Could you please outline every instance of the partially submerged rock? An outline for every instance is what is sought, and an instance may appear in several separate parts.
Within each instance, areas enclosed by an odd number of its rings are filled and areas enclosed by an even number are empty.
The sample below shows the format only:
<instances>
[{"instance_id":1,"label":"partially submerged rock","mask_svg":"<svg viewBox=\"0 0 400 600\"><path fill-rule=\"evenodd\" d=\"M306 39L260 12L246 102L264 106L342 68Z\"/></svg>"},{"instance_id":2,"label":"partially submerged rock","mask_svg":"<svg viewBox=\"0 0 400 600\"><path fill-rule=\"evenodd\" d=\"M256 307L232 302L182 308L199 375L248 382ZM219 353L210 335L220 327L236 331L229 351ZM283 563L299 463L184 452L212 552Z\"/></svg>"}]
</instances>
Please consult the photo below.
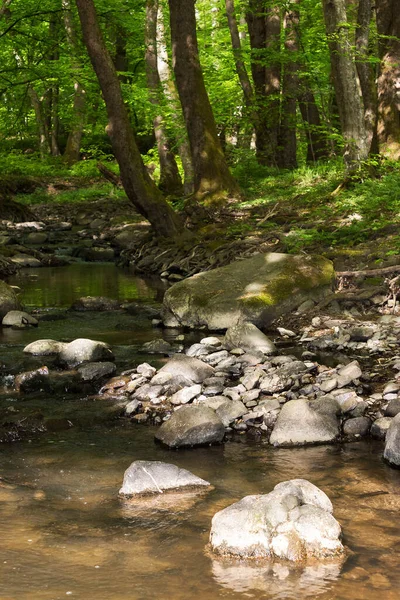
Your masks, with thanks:
<instances>
[{"instance_id":1,"label":"partially submerged rock","mask_svg":"<svg viewBox=\"0 0 400 600\"><path fill-rule=\"evenodd\" d=\"M195 383L201 383L206 379L214 374L214 368L195 358L182 355L176 355L159 370L159 373L168 373L174 376L184 377Z\"/></svg>"},{"instance_id":2,"label":"partially submerged rock","mask_svg":"<svg viewBox=\"0 0 400 600\"><path fill-rule=\"evenodd\" d=\"M190 472L175 465L157 461L141 461L139 460L132 463L129 468L125 471L123 484L118 494L124 496L132 496L150 494L161 494L166 491L185 490L189 488L205 488L210 486L210 483L196 476Z\"/></svg>"},{"instance_id":3,"label":"partially submerged rock","mask_svg":"<svg viewBox=\"0 0 400 600\"><path fill-rule=\"evenodd\" d=\"M2 325L6 327L21 328L34 327L38 326L38 320L31 315L23 311L13 310L7 313L4 317L2 321Z\"/></svg>"},{"instance_id":4,"label":"partially submerged rock","mask_svg":"<svg viewBox=\"0 0 400 600\"><path fill-rule=\"evenodd\" d=\"M170 419L164 423L155 434L155 439L172 448L204 445L222 442L225 432L225 428L222 421L210 407L193 406L185 406L174 412Z\"/></svg>"},{"instance_id":5,"label":"partially submerged rock","mask_svg":"<svg viewBox=\"0 0 400 600\"><path fill-rule=\"evenodd\" d=\"M393 419L387 431L386 438L384 453L384 459L388 461L392 466L400 467L400 413L398 413Z\"/></svg>"},{"instance_id":6,"label":"partially submerged rock","mask_svg":"<svg viewBox=\"0 0 400 600\"><path fill-rule=\"evenodd\" d=\"M306 480L296 479L278 484L270 494L248 496L219 512L213 517L210 538L211 547L214 552L221 555L238 557L242 559L247 558L284 559L299 562L312 558L325 558L343 554L344 548L340 540L341 527L332 514L333 510L331 502L324 492Z\"/></svg>"},{"instance_id":7,"label":"partially submerged rock","mask_svg":"<svg viewBox=\"0 0 400 600\"><path fill-rule=\"evenodd\" d=\"M61 342L55 340L49 339L41 339L43 340L38 340L27 345L24 349L24 353L31 354L35 356L57 356L67 345L67 343Z\"/></svg>"},{"instance_id":8,"label":"partially submerged rock","mask_svg":"<svg viewBox=\"0 0 400 600\"><path fill-rule=\"evenodd\" d=\"M98 341L83 338L79 338L67 344L63 347L59 355L60 362L65 364L69 367L73 367L86 362L114 361L114 356L108 344Z\"/></svg>"},{"instance_id":9,"label":"partially submerged rock","mask_svg":"<svg viewBox=\"0 0 400 600\"><path fill-rule=\"evenodd\" d=\"M279 316L293 310L311 296L316 299L331 287L334 277L334 270L331 261L319 256L305 256L274 253L258 254L249 259L234 262L226 266L197 274L173 285L164 295L164 323L167 327L180 325L194 328L204 326L211 330L225 329L242 321L248 321L260 326L266 326Z\"/></svg>"},{"instance_id":10,"label":"partially submerged rock","mask_svg":"<svg viewBox=\"0 0 400 600\"><path fill-rule=\"evenodd\" d=\"M20 309L20 305L19 301L15 292L11 287L1 280L0 281L0 317L2 320L9 311L18 310Z\"/></svg>"},{"instance_id":11,"label":"partially submerged rock","mask_svg":"<svg viewBox=\"0 0 400 600\"><path fill-rule=\"evenodd\" d=\"M290 401L283 405L283 406L271 435L270 444L277 446L293 446L320 443L326 443L333 442L339 437L339 422L337 416L339 412L339 406L335 399L330 396L323 396L313 400L299 399Z\"/></svg>"},{"instance_id":12,"label":"partially submerged rock","mask_svg":"<svg viewBox=\"0 0 400 600\"><path fill-rule=\"evenodd\" d=\"M88 296L86 297L82 297L76 300L71 306L71 310L78 311L97 311L101 312L106 311L112 311L120 309L120 304L118 300L106 297L100 296L92 297Z\"/></svg>"}]
</instances>

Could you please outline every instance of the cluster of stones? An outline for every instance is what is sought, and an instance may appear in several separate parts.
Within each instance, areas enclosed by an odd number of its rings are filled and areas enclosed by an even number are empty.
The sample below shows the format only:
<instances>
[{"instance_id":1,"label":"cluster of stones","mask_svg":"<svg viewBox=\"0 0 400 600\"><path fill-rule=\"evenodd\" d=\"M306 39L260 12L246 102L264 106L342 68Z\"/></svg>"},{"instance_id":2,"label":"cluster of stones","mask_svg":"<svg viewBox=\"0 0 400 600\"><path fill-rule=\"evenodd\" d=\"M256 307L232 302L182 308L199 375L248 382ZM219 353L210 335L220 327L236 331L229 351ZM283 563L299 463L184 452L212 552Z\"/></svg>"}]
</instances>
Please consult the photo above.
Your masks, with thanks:
<instances>
[{"instance_id":1,"label":"cluster of stones","mask_svg":"<svg viewBox=\"0 0 400 600\"><path fill-rule=\"evenodd\" d=\"M51 369L46 364L37 369L16 375L14 383L15 389L20 392L34 392L42 390L56 392L86 392L93 391L93 386L97 386L100 382L114 374L116 370L113 352L106 343L83 338L79 338L68 343L64 343L49 339L39 340L30 344L23 349L25 353L50 361L51 366L58 367Z\"/></svg>"},{"instance_id":2,"label":"cluster of stones","mask_svg":"<svg viewBox=\"0 0 400 600\"><path fill-rule=\"evenodd\" d=\"M384 353L398 348L400 340L400 317L393 315L383 315L376 321L357 321L353 319L337 318L328 316L324 317L317 316L312 319L311 325L304 330L300 342L311 349L321 351L325 350L334 351L360 351L372 354Z\"/></svg>"},{"instance_id":3,"label":"cluster of stones","mask_svg":"<svg viewBox=\"0 0 400 600\"><path fill-rule=\"evenodd\" d=\"M321 559L344 555L345 550L341 540L341 527L334 517L332 504L325 493L307 480L297 479L280 483L268 494L248 496L215 514L212 521L209 543L210 548L218 556L232 556L242 559L288 560L299 564L310 559ZM186 470L175 465L156 461L143 461L139 460L132 463L125 473L122 486L119 493L122 498L139 499L149 495L162 494L166 492L205 491L212 489L211 484Z\"/></svg>"},{"instance_id":4,"label":"cluster of stones","mask_svg":"<svg viewBox=\"0 0 400 600\"><path fill-rule=\"evenodd\" d=\"M354 440L370 433L379 438L383 438L396 410L400 386L395 382L388 383L383 393L368 395L370 387L368 381L364 381L361 369L357 361L331 369L308 358L309 353L305 352L303 361L289 355L272 355L275 346L253 325L247 324L228 330L224 338L208 337L189 347L184 355L175 355L159 370L145 363L108 381L101 390L101 394L127 398L126 414L138 422L152 421L163 424L156 435L164 443L173 447L203 443L220 442L226 433L247 431L267 436L272 444L285 446L333 442L340 439ZM236 344L241 330L247 334L258 332L256 348L244 348ZM245 334L242 338L245 347L247 338ZM193 427L197 437L192 436Z\"/></svg>"}]
</instances>

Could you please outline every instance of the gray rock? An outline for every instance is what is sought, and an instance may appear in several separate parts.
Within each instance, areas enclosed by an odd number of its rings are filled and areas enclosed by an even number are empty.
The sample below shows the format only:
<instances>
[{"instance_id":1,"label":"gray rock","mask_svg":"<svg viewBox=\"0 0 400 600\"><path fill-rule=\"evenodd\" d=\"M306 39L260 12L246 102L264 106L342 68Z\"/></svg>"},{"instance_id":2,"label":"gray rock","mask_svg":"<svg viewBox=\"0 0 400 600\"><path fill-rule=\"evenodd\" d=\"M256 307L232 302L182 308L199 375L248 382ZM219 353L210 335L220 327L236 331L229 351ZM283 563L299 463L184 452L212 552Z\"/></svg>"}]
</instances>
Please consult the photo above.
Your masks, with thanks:
<instances>
[{"instance_id":1,"label":"gray rock","mask_svg":"<svg viewBox=\"0 0 400 600\"><path fill-rule=\"evenodd\" d=\"M362 437L366 435L369 431L371 425L371 421L366 417L361 416L359 417L353 418L346 421L343 425L343 432L345 436L352 437Z\"/></svg>"},{"instance_id":2,"label":"gray rock","mask_svg":"<svg viewBox=\"0 0 400 600\"><path fill-rule=\"evenodd\" d=\"M0 281L0 318L3 319L6 314L10 311L18 310L21 308L19 301L15 292L11 287L1 280Z\"/></svg>"},{"instance_id":3,"label":"gray rock","mask_svg":"<svg viewBox=\"0 0 400 600\"><path fill-rule=\"evenodd\" d=\"M362 372L357 361L353 361L338 370L337 380L338 388L344 387L355 380L359 378L362 374Z\"/></svg>"},{"instance_id":4,"label":"gray rock","mask_svg":"<svg viewBox=\"0 0 400 600\"><path fill-rule=\"evenodd\" d=\"M23 351L24 353L31 354L35 356L55 356L61 353L68 345L67 343L57 341L50 339L42 339L31 343L26 346Z\"/></svg>"},{"instance_id":5,"label":"gray rock","mask_svg":"<svg viewBox=\"0 0 400 600\"><path fill-rule=\"evenodd\" d=\"M388 417L393 417L400 413L400 399L398 398L391 400L388 404L388 405L384 411L385 416Z\"/></svg>"},{"instance_id":6,"label":"gray rock","mask_svg":"<svg viewBox=\"0 0 400 600\"><path fill-rule=\"evenodd\" d=\"M140 387L134 392L133 396L140 401L148 402L153 400L161 396L164 390L163 386L157 385L144 384Z\"/></svg>"},{"instance_id":7,"label":"gray rock","mask_svg":"<svg viewBox=\"0 0 400 600\"><path fill-rule=\"evenodd\" d=\"M219 407L227 402L227 400L225 396L215 396L207 398L203 397L200 401L199 399L199 405L208 407L216 411Z\"/></svg>"},{"instance_id":8,"label":"gray rock","mask_svg":"<svg viewBox=\"0 0 400 600\"><path fill-rule=\"evenodd\" d=\"M157 370L153 367L147 363L143 363L137 366L137 373L142 375L147 378L151 378L156 374Z\"/></svg>"},{"instance_id":9,"label":"gray rock","mask_svg":"<svg viewBox=\"0 0 400 600\"><path fill-rule=\"evenodd\" d=\"M241 401L237 400L229 400L216 409L216 413L222 421L225 427L227 427L234 421L242 416L247 413L247 409L245 405Z\"/></svg>"},{"instance_id":10,"label":"gray rock","mask_svg":"<svg viewBox=\"0 0 400 600\"><path fill-rule=\"evenodd\" d=\"M71 310L78 311L97 311L101 312L106 311L112 311L120 309L120 304L118 300L102 296L91 297L90 295L86 297L82 297L76 300L71 306Z\"/></svg>"},{"instance_id":11,"label":"gray rock","mask_svg":"<svg viewBox=\"0 0 400 600\"><path fill-rule=\"evenodd\" d=\"M266 374L260 382L260 387L261 391L268 393L277 393L289 389L293 383L293 379L287 374L279 369L278 370L269 374Z\"/></svg>"},{"instance_id":12,"label":"gray rock","mask_svg":"<svg viewBox=\"0 0 400 600\"><path fill-rule=\"evenodd\" d=\"M221 346L222 342L221 341L218 337L212 336L214 337L209 337L203 338L200 342L200 343L205 345L208 346L216 347Z\"/></svg>"},{"instance_id":13,"label":"gray rock","mask_svg":"<svg viewBox=\"0 0 400 600\"><path fill-rule=\"evenodd\" d=\"M196 328L204 325L211 330L225 329L242 321L249 321L259 326L268 325L278 316L294 309L311 295L315 298L330 288L334 277L333 263L319 256L307 256L269 253L260 254L248 259L233 262L227 266L200 273L174 285L164 295L164 322L167 327L181 325Z\"/></svg>"},{"instance_id":14,"label":"gray rock","mask_svg":"<svg viewBox=\"0 0 400 600\"><path fill-rule=\"evenodd\" d=\"M271 435L270 443L276 446L294 446L319 443L327 443L335 441L339 434L339 425L337 417L339 407L335 399L328 395L312 400L299 399L290 401L283 405L274 428Z\"/></svg>"},{"instance_id":15,"label":"gray rock","mask_svg":"<svg viewBox=\"0 0 400 600\"><path fill-rule=\"evenodd\" d=\"M299 314L303 314L313 309L315 305L315 303L312 299L308 299L300 304L297 308L297 311Z\"/></svg>"},{"instance_id":16,"label":"gray rock","mask_svg":"<svg viewBox=\"0 0 400 600\"><path fill-rule=\"evenodd\" d=\"M118 493L123 496L132 496L150 494L156 493L160 494L166 491L187 489L194 488L206 488L210 486L210 483L194 475L190 472L174 465L157 461L134 461L125 472L124 477L123 484Z\"/></svg>"},{"instance_id":17,"label":"gray rock","mask_svg":"<svg viewBox=\"0 0 400 600\"><path fill-rule=\"evenodd\" d=\"M170 343L162 339L155 339L157 340L152 340L143 344L141 349L143 352L154 353L167 354L171 353L173 348Z\"/></svg>"},{"instance_id":18,"label":"gray rock","mask_svg":"<svg viewBox=\"0 0 400 600\"><path fill-rule=\"evenodd\" d=\"M16 254L9 259L14 263L21 267L27 267L36 268L41 267L43 266L40 260L32 256L26 255L28 254L24 254L20 253L22 254Z\"/></svg>"},{"instance_id":19,"label":"gray rock","mask_svg":"<svg viewBox=\"0 0 400 600\"><path fill-rule=\"evenodd\" d=\"M186 352L186 355L190 357L196 357L207 356L209 353L210 349L209 345L208 347L201 343L196 343L189 347Z\"/></svg>"},{"instance_id":20,"label":"gray rock","mask_svg":"<svg viewBox=\"0 0 400 600\"><path fill-rule=\"evenodd\" d=\"M400 388L400 384L396 382L389 382L385 387L382 392L383 396L390 393L395 393L399 392Z\"/></svg>"},{"instance_id":21,"label":"gray rock","mask_svg":"<svg viewBox=\"0 0 400 600\"><path fill-rule=\"evenodd\" d=\"M97 381L103 379L103 378L112 376L116 371L116 365L112 362L94 362L90 363L86 363L76 369L81 376L84 381Z\"/></svg>"},{"instance_id":22,"label":"gray rock","mask_svg":"<svg viewBox=\"0 0 400 600\"><path fill-rule=\"evenodd\" d=\"M137 398L135 398L127 404L125 408L125 414L128 416L134 415L138 411L142 404L141 403Z\"/></svg>"},{"instance_id":23,"label":"gray rock","mask_svg":"<svg viewBox=\"0 0 400 600\"><path fill-rule=\"evenodd\" d=\"M382 417L373 422L371 428L371 436L380 439L385 439L388 430L392 421L392 417Z\"/></svg>"},{"instance_id":24,"label":"gray rock","mask_svg":"<svg viewBox=\"0 0 400 600\"><path fill-rule=\"evenodd\" d=\"M224 359L228 357L228 352L225 350L220 350L222 351L213 352L204 356L203 360L208 364L215 366L219 363Z\"/></svg>"},{"instance_id":25,"label":"gray rock","mask_svg":"<svg viewBox=\"0 0 400 600\"><path fill-rule=\"evenodd\" d=\"M298 479L278 484L270 494L262 495L248 496L219 512L213 516L210 537L210 543L214 552L222 555L235 556L241 559L250 558L286 559L291 561L300 562L310 558L322 558L343 554L344 548L340 541L341 529L339 524L332 515L332 505L325 494L308 481Z\"/></svg>"},{"instance_id":26,"label":"gray rock","mask_svg":"<svg viewBox=\"0 0 400 600\"><path fill-rule=\"evenodd\" d=\"M266 374L262 369L253 369L245 372L244 376L240 379L241 383L245 386L246 390L250 391L257 387L257 385L262 377Z\"/></svg>"},{"instance_id":27,"label":"gray rock","mask_svg":"<svg viewBox=\"0 0 400 600\"><path fill-rule=\"evenodd\" d=\"M266 355L273 354L276 350L275 346L272 341L253 324L249 322L245 322L229 327L226 332L224 339L224 346L229 349L239 347L247 351L256 351Z\"/></svg>"},{"instance_id":28,"label":"gray rock","mask_svg":"<svg viewBox=\"0 0 400 600\"><path fill-rule=\"evenodd\" d=\"M41 367L41 368L31 371L24 372L16 375L14 383L15 387L17 391L26 393L40 391L47 387L47 382L49 375L49 369L45 366Z\"/></svg>"},{"instance_id":29,"label":"gray rock","mask_svg":"<svg viewBox=\"0 0 400 600\"><path fill-rule=\"evenodd\" d=\"M174 376L182 376L195 383L201 383L206 379L214 375L215 371L214 368L195 358L184 355L175 355L159 370L158 375L168 373Z\"/></svg>"},{"instance_id":30,"label":"gray rock","mask_svg":"<svg viewBox=\"0 0 400 600\"><path fill-rule=\"evenodd\" d=\"M186 404L192 400L201 393L201 384L196 384L190 387L186 387L178 391L169 398L169 400L173 405L177 405Z\"/></svg>"},{"instance_id":31,"label":"gray rock","mask_svg":"<svg viewBox=\"0 0 400 600\"><path fill-rule=\"evenodd\" d=\"M384 458L391 464L395 466L400 467L400 413L393 418L391 423L387 431L385 445L384 454Z\"/></svg>"},{"instance_id":32,"label":"gray rock","mask_svg":"<svg viewBox=\"0 0 400 600\"><path fill-rule=\"evenodd\" d=\"M2 325L6 327L23 328L34 327L38 326L38 320L29 314L22 311L12 310L7 313L4 317L2 321Z\"/></svg>"},{"instance_id":33,"label":"gray rock","mask_svg":"<svg viewBox=\"0 0 400 600\"><path fill-rule=\"evenodd\" d=\"M222 442L225 432L225 428L221 420L212 409L199 405L183 406L173 414L170 419L163 424L155 434L155 439L172 448L190 446L194 446Z\"/></svg>"},{"instance_id":34,"label":"gray rock","mask_svg":"<svg viewBox=\"0 0 400 600\"><path fill-rule=\"evenodd\" d=\"M48 235L44 232L32 232L27 235L27 243L30 244L39 245L45 243L48 239Z\"/></svg>"},{"instance_id":35,"label":"gray rock","mask_svg":"<svg viewBox=\"0 0 400 600\"><path fill-rule=\"evenodd\" d=\"M63 346L59 356L59 360L70 367L74 367L85 362L97 362L110 361L114 360L114 356L108 344L101 342L83 338L79 338Z\"/></svg>"}]
</instances>

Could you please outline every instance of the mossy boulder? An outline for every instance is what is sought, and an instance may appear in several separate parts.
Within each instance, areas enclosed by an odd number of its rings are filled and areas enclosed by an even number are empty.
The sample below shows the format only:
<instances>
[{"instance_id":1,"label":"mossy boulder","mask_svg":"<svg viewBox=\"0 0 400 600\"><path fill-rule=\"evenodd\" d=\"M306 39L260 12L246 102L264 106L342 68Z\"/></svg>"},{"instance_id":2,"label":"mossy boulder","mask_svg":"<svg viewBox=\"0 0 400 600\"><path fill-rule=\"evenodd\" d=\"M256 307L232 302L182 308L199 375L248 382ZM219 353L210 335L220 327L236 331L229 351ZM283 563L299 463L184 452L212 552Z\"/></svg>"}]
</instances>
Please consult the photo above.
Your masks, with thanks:
<instances>
[{"instance_id":1,"label":"mossy boulder","mask_svg":"<svg viewBox=\"0 0 400 600\"><path fill-rule=\"evenodd\" d=\"M277 253L258 254L252 258L234 262L227 266L200 273L173 285L165 294L163 318L166 326L206 327L211 330L225 329L243 321L249 321L260 327L266 326L279 316L295 309L303 302L310 298L317 300L325 295L331 289L335 275L332 262L321 256L292 255Z\"/></svg>"},{"instance_id":2,"label":"mossy boulder","mask_svg":"<svg viewBox=\"0 0 400 600\"><path fill-rule=\"evenodd\" d=\"M10 311L15 310L19 310L21 307L15 292L11 287L1 280L0 281L0 320Z\"/></svg>"}]
</instances>

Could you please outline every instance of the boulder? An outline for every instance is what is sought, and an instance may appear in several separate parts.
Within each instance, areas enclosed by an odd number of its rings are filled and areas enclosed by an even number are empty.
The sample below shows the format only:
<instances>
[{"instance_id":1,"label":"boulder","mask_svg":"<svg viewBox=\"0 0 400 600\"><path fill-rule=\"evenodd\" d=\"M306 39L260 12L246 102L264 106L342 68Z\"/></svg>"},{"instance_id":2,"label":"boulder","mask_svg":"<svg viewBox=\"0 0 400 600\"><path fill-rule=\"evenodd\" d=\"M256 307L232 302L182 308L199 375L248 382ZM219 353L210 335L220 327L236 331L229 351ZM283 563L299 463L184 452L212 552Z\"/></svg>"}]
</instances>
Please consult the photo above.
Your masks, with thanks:
<instances>
[{"instance_id":1,"label":"boulder","mask_svg":"<svg viewBox=\"0 0 400 600\"><path fill-rule=\"evenodd\" d=\"M86 362L95 362L112 361L114 360L114 356L108 344L101 342L83 338L79 338L63 346L59 356L60 362L65 364L69 367L73 367Z\"/></svg>"},{"instance_id":2,"label":"boulder","mask_svg":"<svg viewBox=\"0 0 400 600\"><path fill-rule=\"evenodd\" d=\"M400 413L398 413L393 419L387 431L384 452L384 459L394 466L400 467Z\"/></svg>"},{"instance_id":3,"label":"boulder","mask_svg":"<svg viewBox=\"0 0 400 600\"><path fill-rule=\"evenodd\" d=\"M32 256L26 254L20 253L22 254L16 254L12 256L10 260L17 265L21 267L29 267L36 268L41 267L43 266L40 260Z\"/></svg>"},{"instance_id":4,"label":"boulder","mask_svg":"<svg viewBox=\"0 0 400 600\"><path fill-rule=\"evenodd\" d=\"M309 444L334 442L339 437L339 423L337 417L339 410L339 406L335 399L328 395L312 400L300 399L290 401L283 405L271 435L270 443L276 446L296 446Z\"/></svg>"},{"instance_id":5,"label":"boulder","mask_svg":"<svg viewBox=\"0 0 400 600\"><path fill-rule=\"evenodd\" d=\"M20 309L20 304L17 297L15 291L11 287L1 280L0 281L0 317L2 320L9 311L18 310Z\"/></svg>"},{"instance_id":6,"label":"boulder","mask_svg":"<svg viewBox=\"0 0 400 600\"><path fill-rule=\"evenodd\" d=\"M276 348L273 342L251 322L245 322L229 327L226 332L223 343L225 347L230 350L236 348L241 348L247 351L253 352L251 351L261 352L268 355L276 352Z\"/></svg>"},{"instance_id":7,"label":"boulder","mask_svg":"<svg viewBox=\"0 0 400 600\"><path fill-rule=\"evenodd\" d=\"M388 430L392 421L392 417L382 417L373 422L371 429L371 436L380 439L385 439Z\"/></svg>"},{"instance_id":8,"label":"boulder","mask_svg":"<svg viewBox=\"0 0 400 600\"><path fill-rule=\"evenodd\" d=\"M176 355L166 363L158 372L157 377L161 373L168 373L174 376L183 377L195 383L201 383L206 379L212 376L215 371L213 367L204 363L204 362L193 357L189 357L184 355Z\"/></svg>"},{"instance_id":9,"label":"boulder","mask_svg":"<svg viewBox=\"0 0 400 600\"><path fill-rule=\"evenodd\" d=\"M100 380L106 377L112 376L116 371L116 365L112 362L93 362L89 363L86 363L79 367L77 370L81 377L83 381L88 381L92 382Z\"/></svg>"},{"instance_id":10,"label":"boulder","mask_svg":"<svg viewBox=\"0 0 400 600\"><path fill-rule=\"evenodd\" d=\"M30 244L39 245L45 243L48 239L48 235L44 232L32 232L27 235L27 243Z\"/></svg>"},{"instance_id":11,"label":"boulder","mask_svg":"<svg viewBox=\"0 0 400 600\"><path fill-rule=\"evenodd\" d=\"M47 382L49 375L49 370L46 365L40 368L32 371L27 371L16 375L14 383L15 387L18 392L24 392L26 393L40 391L47 388Z\"/></svg>"},{"instance_id":12,"label":"boulder","mask_svg":"<svg viewBox=\"0 0 400 600\"><path fill-rule=\"evenodd\" d=\"M172 353L173 349L171 344L165 340L161 339L155 339L145 343L141 348L141 352L151 353L158 354L156 353L163 354L168 354Z\"/></svg>"},{"instance_id":13,"label":"boulder","mask_svg":"<svg viewBox=\"0 0 400 600\"><path fill-rule=\"evenodd\" d=\"M33 327L38 326L38 320L32 316L27 313L22 311L12 310L7 313L4 317L2 321L2 325L6 327L22 328Z\"/></svg>"},{"instance_id":14,"label":"boulder","mask_svg":"<svg viewBox=\"0 0 400 600\"><path fill-rule=\"evenodd\" d=\"M106 297L101 296L95 297L88 296L86 297L82 297L76 300L71 306L71 310L78 311L111 311L120 309L120 304L118 300Z\"/></svg>"},{"instance_id":15,"label":"boulder","mask_svg":"<svg viewBox=\"0 0 400 600\"><path fill-rule=\"evenodd\" d=\"M173 285L165 294L163 318L166 326L185 326L193 328L204 326L211 330L226 329L243 321L249 321L260 327L268 325L277 317L293 310L310 297L319 298L331 287L334 277L334 269L331 261L319 256L305 256L274 253L258 254L251 258L234 262L226 266L197 274Z\"/></svg>"},{"instance_id":16,"label":"boulder","mask_svg":"<svg viewBox=\"0 0 400 600\"><path fill-rule=\"evenodd\" d=\"M23 352L37 356L55 356L59 354L69 344L62 342L57 341L50 339L41 339L43 340L38 340L29 344L24 348Z\"/></svg>"},{"instance_id":17,"label":"boulder","mask_svg":"<svg viewBox=\"0 0 400 600\"><path fill-rule=\"evenodd\" d=\"M198 405L191 405L182 407L174 413L169 420L164 423L155 434L155 439L172 448L190 446L195 446L222 442L225 432L225 428L221 420L212 409Z\"/></svg>"},{"instance_id":18,"label":"boulder","mask_svg":"<svg viewBox=\"0 0 400 600\"><path fill-rule=\"evenodd\" d=\"M194 475L190 472L175 465L156 461L143 461L139 460L132 463L125 472L122 486L118 493L123 496L132 496L159 493L172 490L184 490L194 488L205 488L210 486L210 483Z\"/></svg>"},{"instance_id":19,"label":"boulder","mask_svg":"<svg viewBox=\"0 0 400 600\"><path fill-rule=\"evenodd\" d=\"M222 421L225 427L228 427L232 422L246 414L248 410L244 404L239 400L227 400L216 409L216 413Z\"/></svg>"},{"instance_id":20,"label":"boulder","mask_svg":"<svg viewBox=\"0 0 400 600\"><path fill-rule=\"evenodd\" d=\"M201 384L195 384L195 385L183 388L172 395L168 400L174 405L180 405L188 403L201 393Z\"/></svg>"},{"instance_id":21,"label":"boulder","mask_svg":"<svg viewBox=\"0 0 400 600\"><path fill-rule=\"evenodd\" d=\"M237 557L241 559L249 558L282 559L299 562L312 558L324 558L344 554L344 548L340 540L341 527L332 514L332 505L326 494L307 480L295 479L277 485L270 494L248 496L217 513L213 516L210 537L210 544L213 551L218 554Z\"/></svg>"}]
</instances>

